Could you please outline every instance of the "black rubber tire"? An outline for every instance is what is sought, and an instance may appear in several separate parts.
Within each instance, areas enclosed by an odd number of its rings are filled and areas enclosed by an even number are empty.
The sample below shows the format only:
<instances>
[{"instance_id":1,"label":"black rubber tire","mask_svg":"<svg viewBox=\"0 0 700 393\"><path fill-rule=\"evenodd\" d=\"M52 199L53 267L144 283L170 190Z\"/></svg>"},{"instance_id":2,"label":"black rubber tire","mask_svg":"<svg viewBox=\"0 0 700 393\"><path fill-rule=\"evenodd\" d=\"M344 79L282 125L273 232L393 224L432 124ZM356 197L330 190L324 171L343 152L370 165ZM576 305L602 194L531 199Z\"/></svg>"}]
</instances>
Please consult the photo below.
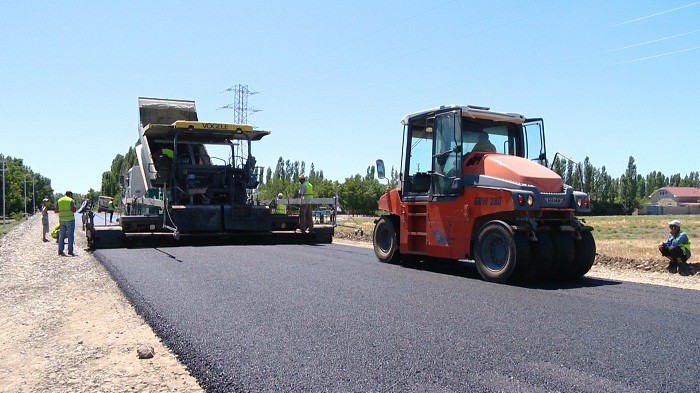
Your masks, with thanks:
<instances>
[{"instance_id":1,"label":"black rubber tire","mask_svg":"<svg viewBox=\"0 0 700 393\"><path fill-rule=\"evenodd\" d=\"M475 242L475 259L477 269L484 280L497 283L504 283L515 280L518 276L520 264L527 266L529 258L529 244L526 237L522 234L515 235L506 224L500 221L492 221L483 226Z\"/></svg>"},{"instance_id":2,"label":"black rubber tire","mask_svg":"<svg viewBox=\"0 0 700 393\"><path fill-rule=\"evenodd\" d=\"M591 232L589 231L583 231L581 234L581 240L575 240L575 252L574 271L571 278L579 278L585 275L591 268L595 260L596 248L595 241Z\"/></svg>"},{"instance_id":3,"label":"black rubber tire","mask_svg":"<svg viewBox=\"0 0 700 393\"><path fill-rule=\"evenodd\" d=\"M551 279L554 275L553 267L554 265L554 247L552 238L549 232L539 232L537 235L538 241L531 244L531 269L526 273L526 277L530 280L544 280Z\"/></svg>"},{"instance_id":4,"label":"black rubber tire","mask_svg":"<svg viewBox=\"0 0 700 393\"><path fill-rule=\"evenodd\" d=\"M574 271L575 248L573 235L568 232L552 232L552 236L554 248L554 266L552 270L555 279L564 279L571 278Z\"/></svg>"},{"instance_id":5,"label":"black rubber tire","mask_svg":"<svg viewBox=\"0 0 700 393\"><path fill-rule=\"evenodd\" d=\"M398 263L401 259L401 255L399 251L399 243L397 229L391 219L387 216L383 216L376 223L373 235L373 243L375 254L380 261L387 263Z\"/></svg>"}]
</instances>

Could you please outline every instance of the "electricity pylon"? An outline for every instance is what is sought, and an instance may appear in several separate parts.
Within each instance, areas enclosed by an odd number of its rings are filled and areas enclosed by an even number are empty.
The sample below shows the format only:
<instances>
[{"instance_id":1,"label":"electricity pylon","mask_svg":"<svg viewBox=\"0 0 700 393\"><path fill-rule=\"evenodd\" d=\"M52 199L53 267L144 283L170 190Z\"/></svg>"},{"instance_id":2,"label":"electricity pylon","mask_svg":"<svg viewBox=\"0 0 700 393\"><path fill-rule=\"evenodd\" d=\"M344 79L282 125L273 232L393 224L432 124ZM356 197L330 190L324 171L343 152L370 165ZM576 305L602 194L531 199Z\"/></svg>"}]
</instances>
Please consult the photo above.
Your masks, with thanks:
<instances>
[{"instance_id":1,"label":"electricity pylon","mask_svg":"<svg viewBox=\"0 0 700 393\"><path fill-rule=\"evenodd\" d=\"M252 95L259 94L259 92L253 92L249 90L249 86L239 84L221 91L223 93L232 91L234 94L234 103L217 108L216 110L227 109L234 109L234 123L239 124L248 124L248 115L261 111L261 110L248 106L248 97Z\"/></svg>"}]
</instances>

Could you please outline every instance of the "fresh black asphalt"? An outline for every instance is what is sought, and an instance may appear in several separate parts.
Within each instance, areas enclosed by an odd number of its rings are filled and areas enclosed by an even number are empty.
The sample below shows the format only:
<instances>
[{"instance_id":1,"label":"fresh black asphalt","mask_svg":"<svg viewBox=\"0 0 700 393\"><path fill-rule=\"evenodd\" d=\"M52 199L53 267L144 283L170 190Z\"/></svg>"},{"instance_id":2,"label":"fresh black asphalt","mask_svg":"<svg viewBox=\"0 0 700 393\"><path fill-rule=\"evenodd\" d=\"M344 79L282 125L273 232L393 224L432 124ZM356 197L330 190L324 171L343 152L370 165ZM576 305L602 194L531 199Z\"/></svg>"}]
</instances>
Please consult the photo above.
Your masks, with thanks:
<instances>
[{"instance_id":1,"label":"fresh black asphalt","mask_svg":"<svg viewBox=\"0 0 700 393\"><path fill-rule=\"evenodd\" d=\"M378 263L372 250L339 245L277 245L273 246L228 246L101 250L94 252L141 314L208 391L290 391L511 392L700 392L698 336L700 325L700 291L585 278L575 283L528 287L493 284L481 281L474 267L464 263L424 262L408 266Z\"/></svg>"}]
</instances>

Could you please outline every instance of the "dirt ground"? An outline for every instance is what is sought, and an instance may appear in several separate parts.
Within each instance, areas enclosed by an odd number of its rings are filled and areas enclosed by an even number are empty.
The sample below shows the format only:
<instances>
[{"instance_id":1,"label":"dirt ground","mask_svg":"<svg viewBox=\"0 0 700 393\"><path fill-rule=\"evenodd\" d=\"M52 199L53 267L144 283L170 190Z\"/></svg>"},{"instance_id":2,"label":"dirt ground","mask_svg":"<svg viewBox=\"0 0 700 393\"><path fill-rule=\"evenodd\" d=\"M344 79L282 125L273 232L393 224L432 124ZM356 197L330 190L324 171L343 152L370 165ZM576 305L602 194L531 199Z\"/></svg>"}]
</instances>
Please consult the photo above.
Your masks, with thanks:
<instances>
[{"instance_id":1,"label":"dirt ground","mask_svg":"<svg viewBox=\"0 0 700 393\"><path fill-rule=\"evenodd\" d=\"M187 370L159 339L124 297L105 269L86 250L85 233L76 227L76 257L57 256L57 245L54 240L46 243L41 241L41 223L38 215L20 224L0 240L0 318L0 350L3 354L0 364L0 392L63 392L67 391L112 392L134 391L157 392L197 392L202 390ZM597 255L596 264L588 275L606 279L639 282L700 290L700 275L685 277L665 273L663 260L634 260ZM366 234L359 239L350 231L335 238L333 242L371 248L371 238ZM140 346L154 347L155 357L148 359L139 359L136 352ZM54 225L58 217L52 214L51 221Z\"/></svg>"},{"instance_id":2,"label":"dirt ground","mask_svg":"<svg viewBox=\"0 0 700 393\"><path fill-rule=\"evenodd\" d=\"M35 215L0 239L0 349L3 354L0 363L0 392L121 392L128 391L151 392L193 392L202 391L195 379L159 339L123 296L107 272L86 249L85 233L76 227L75 257L58 257L56 240L44 243L41 239L41 221L39 215ZM155 357L148 359L139 359L136 352L139 346L154 347ZM53 226L57 221L57 214L49 217Z\"/></svg>"}]
</instances>

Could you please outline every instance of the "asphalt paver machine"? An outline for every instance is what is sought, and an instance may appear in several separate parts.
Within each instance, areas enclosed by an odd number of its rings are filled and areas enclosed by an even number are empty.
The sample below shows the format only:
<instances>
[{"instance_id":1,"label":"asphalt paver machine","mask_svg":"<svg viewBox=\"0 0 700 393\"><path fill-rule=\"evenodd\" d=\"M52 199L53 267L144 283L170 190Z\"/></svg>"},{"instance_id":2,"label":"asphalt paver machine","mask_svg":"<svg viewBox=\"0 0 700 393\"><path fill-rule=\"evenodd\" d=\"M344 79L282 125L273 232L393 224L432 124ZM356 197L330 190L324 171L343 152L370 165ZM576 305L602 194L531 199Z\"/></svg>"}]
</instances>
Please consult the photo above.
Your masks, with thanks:
<instances>
[{"instance_id":1,"label":"asphalt paver machine","mask_svg":"<svg viewBox=\"0 0 700 393\"><path fill-rule=\"evenodd\" d=\"M271 133L245 124L199 122L194 101L140 97L139 101L139 144L135 147L138 163L125 175L124 211L117 226L98 226L92 216L87 226L88 243L93 248L104 248L161 243L176 245L228 241L244 243L331 243L335 222L333 215L324 225L317 225L313 233L297 233L297 217L289 214L277 214L267 205L258 200L256 191L259 184L257 163L251 152L252 143L260 140ZM336 198L315 198L311 203L319 205L337 205ZM298 199L284 200L289 205L301 203ZM211 155L215 151L222 156Z\"/></svg>"}]
</instances>

